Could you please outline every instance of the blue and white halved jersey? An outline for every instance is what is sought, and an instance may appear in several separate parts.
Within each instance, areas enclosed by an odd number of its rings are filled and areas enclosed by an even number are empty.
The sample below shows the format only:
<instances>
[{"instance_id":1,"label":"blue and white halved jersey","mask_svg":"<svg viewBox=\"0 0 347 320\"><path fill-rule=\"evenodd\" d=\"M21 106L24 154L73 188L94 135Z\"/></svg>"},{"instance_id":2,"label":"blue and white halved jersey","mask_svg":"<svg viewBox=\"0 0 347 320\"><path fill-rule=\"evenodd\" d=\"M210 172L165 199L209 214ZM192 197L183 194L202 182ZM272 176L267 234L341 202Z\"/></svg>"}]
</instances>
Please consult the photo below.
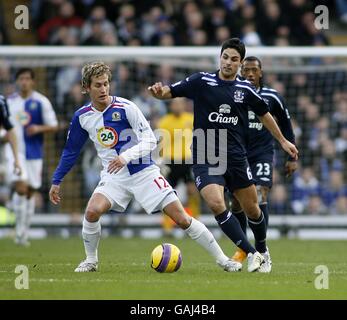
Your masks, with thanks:
<instances>
[{"instance_id":1,"label":"blue and white halved jersey","mask_svg":"<svg viewBox=\"0 0 347 320\"><path fill-rule=\"evenodd\" d=\"M60 184L64 177L75 163L83 146L89 137L93 141L99 158L101 159L103 167L102 175L106 173L110 161L120 154L128 164L115 175L132 175L153 164L150 153L156 146L157 142L149 124L137 106L132 102L123 98L113 96L110 105L102 112L97 110L90 104L84 106L76 111L71 123L66 143L58 166L53 176L53 184Z\"/></svg>"},{"instance_id":2,"label":"blue and white halved jersey","mask_svg":"<svg viewBox=\"0 0 347 320\"><path fill-rule=\"evenodd\" d=\"M14 93L7 98L7 102L10 114L11 123L14 125L17 138L18 150L20 154L24 155L25 159L32 160L42 159L43 155L43 134L37 134L32 136L26 135L26 128L31 125L42 125L57 126L58 124L55 112L48 98L34 90L30 97L26 98L22 98L18 93Z\"/></svg>"}]
</instances>

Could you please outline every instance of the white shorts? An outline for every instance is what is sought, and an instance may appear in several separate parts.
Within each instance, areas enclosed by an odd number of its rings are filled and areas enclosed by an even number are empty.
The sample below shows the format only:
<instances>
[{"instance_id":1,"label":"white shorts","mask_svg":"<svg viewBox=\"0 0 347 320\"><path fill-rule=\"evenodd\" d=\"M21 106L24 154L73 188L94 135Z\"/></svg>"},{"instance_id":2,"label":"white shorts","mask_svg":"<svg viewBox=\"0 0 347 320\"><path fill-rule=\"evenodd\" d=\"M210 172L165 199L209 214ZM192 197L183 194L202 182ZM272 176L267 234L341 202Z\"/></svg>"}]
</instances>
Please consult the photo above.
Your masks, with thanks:
<instances>
[{"instance_id":1,"label":"white shorts","mask_svg":"<svg viewBox=\"0 0 347 320\"><path fill-rule=\"evenodd\" d=\"M8 166L7 175L8 175L7 180L12 183L19 181L23 181L27 183L31 187L34 189L39 189L42 184L42 173L43 159L26 160L24 155L20 153L18 155L21 168L21 173L22 174L18 175L14 173L14 159L12 154L7 153L7 168Z\"/></svg>"},{"instance_id":2,"label":"white shorts","mask_svg":"<svg viewBox=\"0 0 347 320\"><path fill-rule=\"evenodd\" d=\"M145 210L148 214L161 211L165 206L174 201L178 200L175 192L170 185L160 173L159 169L156 165L152 165L130 176L128 175L119 175L105 174L101 179L93 194L95 193L99 193L105 196L111 203L111 210L119 211L121 212L125 211L132 199L135 198Z\"/></svg>"}]
</instances>

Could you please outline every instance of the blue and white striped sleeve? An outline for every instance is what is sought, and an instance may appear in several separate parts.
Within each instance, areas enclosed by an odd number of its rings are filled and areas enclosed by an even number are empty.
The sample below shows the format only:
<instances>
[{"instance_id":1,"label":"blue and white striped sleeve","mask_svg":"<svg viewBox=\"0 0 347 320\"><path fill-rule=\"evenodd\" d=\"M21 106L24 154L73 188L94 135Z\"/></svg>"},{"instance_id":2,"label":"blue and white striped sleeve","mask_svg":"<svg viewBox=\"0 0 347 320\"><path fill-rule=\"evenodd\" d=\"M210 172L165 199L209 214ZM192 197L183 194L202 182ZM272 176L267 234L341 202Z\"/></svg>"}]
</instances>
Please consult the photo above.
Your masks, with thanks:
<instances>
[{"instance_id":1,"label":"blue and white striped sleeve","mask_svg":"<svg viewBox=\"0 0 347 320\"><path fill-rule=\"evenodd\" d=\"M64 177L70 170L74 165L79 155L81 150L88 138L88 132L81 127L78 115L75 114L72 120L69 130L66 143L59 162L58 166L54 172L52 180L52 184L59 185L62 181Z\"/></svg>"}]
</instances>

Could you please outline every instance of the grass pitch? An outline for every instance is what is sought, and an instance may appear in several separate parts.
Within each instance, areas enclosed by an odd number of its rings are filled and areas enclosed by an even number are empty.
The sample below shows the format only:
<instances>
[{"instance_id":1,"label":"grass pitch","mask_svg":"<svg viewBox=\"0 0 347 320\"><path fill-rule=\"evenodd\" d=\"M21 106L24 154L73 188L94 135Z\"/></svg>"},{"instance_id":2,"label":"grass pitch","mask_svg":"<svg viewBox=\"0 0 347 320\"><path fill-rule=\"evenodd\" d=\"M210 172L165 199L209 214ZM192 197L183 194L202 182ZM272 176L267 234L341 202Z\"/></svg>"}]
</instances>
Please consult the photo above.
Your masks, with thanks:
<instances>
[{"instance_id":1,"label":"grass pitch","mask_svg":"<svg viewBox=\"0 0 347 320\"><path fill-rule=\"evenodd\" d=\"M32 241L31 247L25 248L16 246L11 239L0 240L0 299L93 299L140 300L144 299L157 300L167 299L174 300L190 299L205 300L216 299L220 300L239 299L347 299L347 260L346 241L316 241L282 240L269 242L273 264L272 274L248 273L245 262L243 272L235 273L227 273L220 269L209 255L193 241L189 239L166 239L148 240L136 238L128 239L109 237L100 241L99 254L99 271L94 273L74 273L73 270L84 257L84 251L81 239L73 238L65 240L58 238ZM160 274L150 268L150 254L154 247L163 242L170 242L180 247L184 262L178 272L170 274ZM29 270L29 289L15 289L15 279L20 275L14 272L17 265L26 265ZM326 265L329 271L328 282L329 289L315 289L315 283L322 283L314 272L318 265ZM234 249L227 239L219 241L225 252L231 255Z\"/></svg>"}]
</instances>

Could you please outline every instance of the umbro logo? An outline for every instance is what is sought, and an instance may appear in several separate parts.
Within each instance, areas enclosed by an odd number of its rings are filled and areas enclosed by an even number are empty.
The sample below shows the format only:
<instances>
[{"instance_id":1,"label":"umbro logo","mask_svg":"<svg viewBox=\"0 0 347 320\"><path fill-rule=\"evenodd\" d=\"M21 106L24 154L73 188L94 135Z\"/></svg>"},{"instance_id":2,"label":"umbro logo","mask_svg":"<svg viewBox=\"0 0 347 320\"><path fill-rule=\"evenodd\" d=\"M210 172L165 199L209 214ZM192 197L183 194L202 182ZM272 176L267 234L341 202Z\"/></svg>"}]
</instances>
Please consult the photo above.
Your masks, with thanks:
<instances>
[{"instance_id":1,"label":"umbro logo","mask_svg":"<svg viewBox=\"0 0 347 320\"><path fill-rule=\"evenodd\" d=\"M261 177L260 180L264 181L268 181L266 182L270 181L270 179L265 177Z\"/></svg>"}]
</instances>

